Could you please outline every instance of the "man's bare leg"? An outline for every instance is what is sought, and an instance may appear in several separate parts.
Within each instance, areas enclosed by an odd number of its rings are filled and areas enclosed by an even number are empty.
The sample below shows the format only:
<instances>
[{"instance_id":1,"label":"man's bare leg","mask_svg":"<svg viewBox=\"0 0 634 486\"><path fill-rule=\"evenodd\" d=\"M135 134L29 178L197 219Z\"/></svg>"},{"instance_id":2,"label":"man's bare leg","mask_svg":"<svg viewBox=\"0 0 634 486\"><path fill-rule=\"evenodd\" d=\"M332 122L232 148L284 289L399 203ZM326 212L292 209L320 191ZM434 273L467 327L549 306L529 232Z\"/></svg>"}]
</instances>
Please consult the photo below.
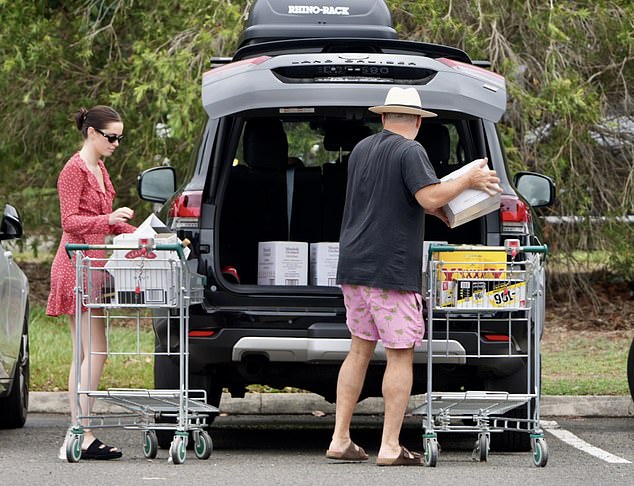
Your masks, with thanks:
<instances>
[{"instance_id":1,"label":"man's bare leg","mask_svg":"<svg viewBox=\"0 0 634 486\"><path fill-rule=\"evenodd\" d=\"M382 389L385 409L381 446L377 457L386 459L399 457L401 450L399 439L400 432L411 393L413 380L413 365L414 347L407 349L386 349L387 364L383 379Z\"/></svg>"},{"instance_id":2,"label":"man's bare leg","mask_svg":"<svg viewBox=\"0 0 634 486\"><path fill-rule=\"evenodd\" d=\"M363 386L368 366L376 345L376 341L369 341L353 336L350 350L342 365L338 376L337 389L335 428L329 448L330 451L341 452L345 451L351 443L350 430L351 420Z\"/></svg>"}]
</instances>

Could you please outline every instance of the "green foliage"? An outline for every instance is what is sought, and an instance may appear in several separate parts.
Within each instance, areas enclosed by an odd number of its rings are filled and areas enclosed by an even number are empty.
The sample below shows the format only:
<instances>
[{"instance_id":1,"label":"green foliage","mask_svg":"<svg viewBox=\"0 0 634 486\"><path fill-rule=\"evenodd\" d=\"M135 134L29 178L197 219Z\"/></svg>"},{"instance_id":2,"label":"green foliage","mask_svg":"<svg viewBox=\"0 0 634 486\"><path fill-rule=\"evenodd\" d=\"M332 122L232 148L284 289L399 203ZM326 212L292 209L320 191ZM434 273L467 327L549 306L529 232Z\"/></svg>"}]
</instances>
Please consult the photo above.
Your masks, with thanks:
<instances>
[{"instance_id":1,"label":"green foliage","mask_svg":"<svg viewBox=\"0 0 634 486\"><path fill-rule=\"evenodd\" d=\"M246 12L254 0L182 0L174 3L143 0L40 0L32 2L0 2L0 113L3 128L0 132L0 172L2 197L20 208L26 220L27 233L45 232L60 224L55 189L58 172L82 140L69 118L77 108L101 103L113 105L124 117L126 141L107 164L118 192L117 204L126 204L142 215L151 209L134 195L137 172L168 159L183 176L204 116L200 100L200 82L212 56L229 56L234 51ZM627 0L548 2L533 0L510 0L503 5L493 0L387 0L401 38L455 46L466 51L473 59L489 59L493 70L506 76L509 107L500 127L512 171L533 169L555 178L560 203L549 214L570 215L619 216L634 212L634 144L623 133L611 132L609 121L632 113L634 38L634 4ZM632 255L634 240L618 238L603 224L551 230L551 246L565 253L592 248ZM600 134L622 139L620 144L597 144ZM157 124L166 127L162 135L156 130Z\"/></svg>"},{"instance_id":2,"label":"green foliage","mask_svg":"<svg viewBox=\"0 0 634 486\"><path fill-rule=\"evenodd\" d=\"M466 51L474 59L485 58L491 61L493 70L506 76L509 105L500 127L511 170L536 170L554 178L558 189L558 205L548 213L557 215L602 216L613 218L634 213L634 146L631 133L610 132L607 120L631 115L632 111L631 85L634 80L634 3L623 0L556 2L510 0L501 8L500 3L490 0L415 1L411 0L389 0L397 28L403 37L429 42L453 45ZM634 251L634 239L629 228L616 231L610 225L589 223L544 229L554 250L570 255L578 249L601 249L613 254L611 270L624 277L632 278L630 258ZM599 135L612 136L611 145L596 143ZM569 271L584 270L578 266L570 266Z\"/></svg>"},{"instance_id":3,"label":"green foliage","mask_svg":"<svg viewBox=\"0 0 634 486\"><path fill-rule=\"evenodd\" d=\"M14 181L0 188L3 200L13 202L21 210L29 233L46 231L59 225L56 178L63 165L81 143L81 136L75 129L71 115L81 106L90 107L96 104L109 104L119 111L124 120L126 139L107 165L118 193L116 204L134 207L139 215L150 211L149 206L139 201L134 190L138 172L168 159L182 174L193 149L193 141L200 128L203 112L200 100L200 85L202 73L210 68L209 61L212 56L227 56L234 50L247 2L225 0L161 2L122 0L77 0L63 2L49 1L0 3L0 19L3 27L0 33L0 109L3 129L0 133L0 175L3 181ZM166 124L169 136L159 136L156 131L156 123Z\"/></svg>"}]
</instances>

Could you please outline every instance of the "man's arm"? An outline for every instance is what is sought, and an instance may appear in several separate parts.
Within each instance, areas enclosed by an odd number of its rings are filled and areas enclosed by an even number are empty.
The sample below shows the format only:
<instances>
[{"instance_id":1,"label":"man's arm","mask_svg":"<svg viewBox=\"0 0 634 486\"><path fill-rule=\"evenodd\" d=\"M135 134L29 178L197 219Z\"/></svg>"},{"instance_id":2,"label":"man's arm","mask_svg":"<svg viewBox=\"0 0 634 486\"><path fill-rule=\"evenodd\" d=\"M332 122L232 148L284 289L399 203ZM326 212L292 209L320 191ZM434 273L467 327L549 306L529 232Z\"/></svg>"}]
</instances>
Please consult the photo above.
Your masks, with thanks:
<instances>
[{"instance_id":1,"label":"man's arm","mask_svg":"<svg viewBox=\"0 0 634 486\"><path fill-rule=\"evenodd\" d=\"M433 211L443 206L456 197L465 190L470 188L485 191L492 196L503 191L499 186L500 179L497 176L495 171L489 169L487 165L488 161L485 157L479 166L475 167L456 179L451 180L430 185L422 188L415 193L416 200L426 211Z\"/></svg>"}]
</instances>

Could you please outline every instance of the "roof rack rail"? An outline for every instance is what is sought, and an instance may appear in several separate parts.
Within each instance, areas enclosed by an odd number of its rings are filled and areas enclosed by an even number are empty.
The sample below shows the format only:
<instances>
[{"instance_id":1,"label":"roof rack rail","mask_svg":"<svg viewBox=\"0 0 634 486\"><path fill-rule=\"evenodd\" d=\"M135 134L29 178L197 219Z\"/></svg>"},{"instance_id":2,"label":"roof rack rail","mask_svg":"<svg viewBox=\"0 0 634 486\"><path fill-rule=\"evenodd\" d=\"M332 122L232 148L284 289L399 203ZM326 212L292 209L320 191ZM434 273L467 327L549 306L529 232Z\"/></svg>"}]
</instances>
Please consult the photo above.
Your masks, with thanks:
<instances>
[{"instance_id":1,"label":"roof rack rail","mask_svg":"<svg viewBox=\"0 0 634 486\"><path fill-rule=\"evenodd\" d=\"M428 43L390 39L364 38L341 38L306 38L264 42L245 46L239 49L233 57L233 61L264 55L277 55L299 53L392 53L416 55L422 55L433 58L438 58L442 57L470 64L474 63L464 51L452 47Z\"/></svg>"}]
</instances>

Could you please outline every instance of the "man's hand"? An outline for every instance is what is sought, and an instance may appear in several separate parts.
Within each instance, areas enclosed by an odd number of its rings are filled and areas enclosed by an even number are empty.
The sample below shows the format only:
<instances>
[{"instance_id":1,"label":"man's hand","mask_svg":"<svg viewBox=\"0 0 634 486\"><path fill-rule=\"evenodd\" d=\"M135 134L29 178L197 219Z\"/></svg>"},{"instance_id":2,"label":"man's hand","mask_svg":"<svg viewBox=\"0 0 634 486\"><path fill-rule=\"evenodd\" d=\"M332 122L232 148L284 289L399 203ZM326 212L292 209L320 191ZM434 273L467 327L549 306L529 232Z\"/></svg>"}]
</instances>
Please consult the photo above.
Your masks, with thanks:
<instances>
[{"instance_id":1,"label":"man's hand","mask_svg":"<svg viewBox=\"0 0 634 486\"><path fill-rule=\"evenodd\" d=\"M500 180L497 176L495 171L488 168L488 158L485 157L481 160L479 165L473 168L466 174L469 181L469 187L487 192L487 193L492 196L503 191L499 185Z\"/></svg>"},{"instance_id":2,"label":"man's hand","mask_svg":"<svg viewBox=\"0 0 634 486\"><path fill-rule=\"evenodd\" d=\"M448 227L449 225L449 221L447 217L443 208L444 207L440 207L440 208L430 210L426 210L426 214L428 214L437 217L437 218L442 220Z\"/></svg>"}]
</instances>

